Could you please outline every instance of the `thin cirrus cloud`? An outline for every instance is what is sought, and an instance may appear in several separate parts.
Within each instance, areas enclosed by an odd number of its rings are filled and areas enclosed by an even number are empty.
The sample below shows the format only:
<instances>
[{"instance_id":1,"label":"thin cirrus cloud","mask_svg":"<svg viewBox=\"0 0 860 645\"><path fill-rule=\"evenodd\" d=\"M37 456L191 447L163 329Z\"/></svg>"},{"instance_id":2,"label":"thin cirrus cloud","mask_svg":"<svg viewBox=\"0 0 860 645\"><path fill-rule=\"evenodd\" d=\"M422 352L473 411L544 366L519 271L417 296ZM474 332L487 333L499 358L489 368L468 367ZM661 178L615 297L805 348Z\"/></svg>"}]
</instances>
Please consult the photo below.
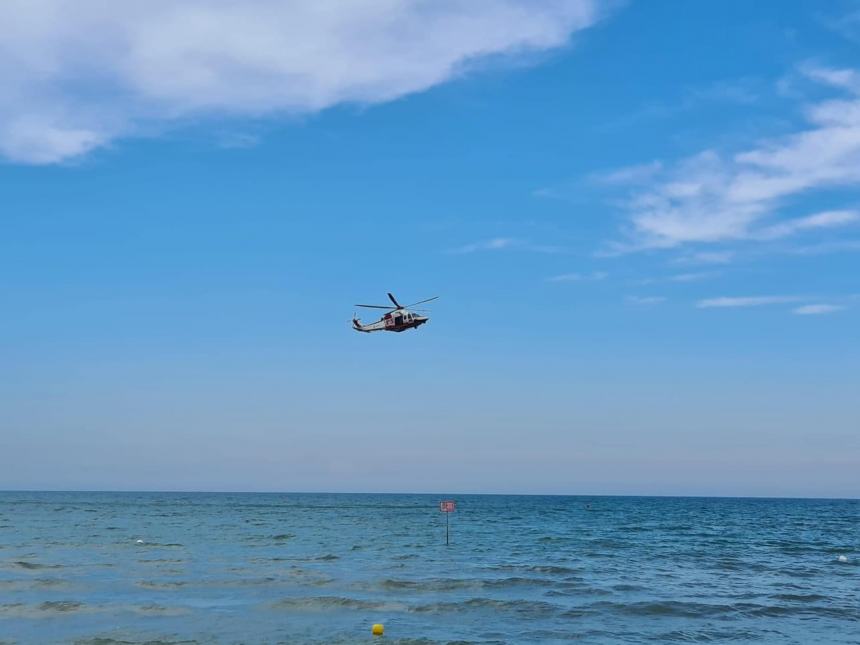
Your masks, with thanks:
<instances>
[{"instance_id":1,"label":"thin cirrus cloud","mask_svg":"<svg viewBox=\"0 0 860 645\"><path fill-rule=\"evenodd\" d=\"M729 264L734 258L735 254L731 251L700 251L686 255L680 256L673 261L674 264L685 265Z\"/></svg>"},{"instance_id":2,"label":"thin cirrus cloud","mask_svg":"<svg viewBox=\"0 0 860 645\"><path fill-rule=\"evenodd\" d=\"M651 162L637 165L630 166L605 173L599 173L595 174L590 177L591 181L598 184L617 185L622 185L646 183L655 177L663 170L663 166L662 162L656 160Z\"/></svg>"},{"instance_id":3,"label":"thin cirrus cloud","mask_svg":"<svg viewBox=\"0 0 860 645\"><path fill-rule=\"evenodd\" d=\"M707 272L691 272L674 274L658 278L644 278L636 281L634 284L641 285L647 285L663 283L688 283L701 281L717 277L721 275L719 272L709 271Z\"/></svg>"},{"instance_id":4,"label":"thin cirrus cloud","mask_svg":"<svg viewBox=\"0 0 860 645\"><path fill-rule=\"evenodd\" d=\"M452 254L467 254L479 252L509 250L518 250L539 253L555 253L560 252L560 248L555 246L534 244L524 239L503 237L497 237L466 244L447 251Z\"/></svg>"},{"instance_id":5,"label":"thin cirrus cloud","mask_svg":"<svg viewBox=\"0 0 860 645\"><path fill-rule=\"evenodd\" d=\"M842 310L845 308L839 305L825 304L810 304L795 308L792 312L797 315L822 315L834 313Z\"/></svg>"},{"instance_id":6,"label":"thin cirrus cloud","mask_svg":"<svg viewBox=\"0 0 860 645\"><path fill-rule=\"evenodd\" d=\"M710 308L730 308L753 307L782 304L797 302L800 298L796 296L753 296L751 297L719 297L699 300L696 305L699 308L705 309Z\"/></svg>"},{"instance_id":7,"label":"thin cirrus cloud","mask_svg":"<svg viewBox=\"0 0 860 645\"><path fill-rule=\"evenodd\" d=\"M855 210L837 209L769 224L790 201L817 190L860 187L860 73L850 69L833 69L808 66L800 69L807 79L841 93L840 98L819 101L805 107L806 128L776 139L766 140L729 157L712 150L705 150L672 166L655 162L620 170L608 176L612 183L626 183L634 192L627 205L629 242L617 245L617 252L646 248L676 248L688 244L721 242L733 240L775 239L815 230L842 227L857 223L860 217ZM647 187L640 186L643 175L650 179Z\"/></svg>"},{"instance_id":8,"label":"thin cirrus cloud","mask_svg":"<svg viewBox=\"0 0 860 645\"><path fill-rule=\"evenodd\" d=\"M857 211L849 210L834 210L821 212L809 216L791 219L763 228L757 233L757 237L764 239L774 239L786 237L809 230L840 227L860 221L860 215Z\"/></svg>"},{"instance_id":9,"label":"thin cirrus cloud","mask_svg":"<svg viewBox=\"0 0 860 645\"><path fill-rule=\"evenodd\" d=\"M629 296L625 300L630 304L640 306L651 306L664 303L667 299L661 296Z\"/></svg>"},{"instance_id":10,"label":"thin cirrus cloud","mask_svg":"<svg viewBox=\"0 0 860 645\"><path fill-rule=\"evenodd\" d=\"M519 245L523 242L514 238L507 238L497 237L464 245L451 250L450 253L461 254L466 254L481 251L492 251L506 249Z\"/></svg>"},{"instance_id":11,"label":"thin cirrus cloud","mask_svg":"<svg viewBox=\"0 0 860 645\"><path fill-rule=\"evenodd\" d=\"M692 272L688 273L675 274L669 277L667 281L674 282L684 283L689 282L694 282L709 279L715 277L720 274L713 272Z\"/></svg>"},{"instance_id":12,"label":"thin cirrus cloud","mask_svg":"<svg viewBox=\"0 0 860 645\"><path fill-rule=\"evenodd\" d=\"M602 280L608 277L608 273L600 271L594 271L596 272L584 273L569 273L552 276L546 279L547 282L559 283L582 282L597 281Z\"/></svg>"},{"instance_id":13,"label":"thin cirrus cloud","mask_svg":"<svg viewBox=\"0 0 860 645\"><path fill-rule=\"evenodd\" d=\"M0 66L0 155L15 162L46 164L77 157L120 138L192 118L311 114L342 103L375 104L425 90L463 74L487 59L549 50L566 45L572 34L596 23L603 14L596 0L448 0L427 3L369 0L329 3L312 1L249 0L230 2L156 0L120 2L97 0L6 0L0 4L0 42L4 43Z\"/></svg>"}]
</instances>

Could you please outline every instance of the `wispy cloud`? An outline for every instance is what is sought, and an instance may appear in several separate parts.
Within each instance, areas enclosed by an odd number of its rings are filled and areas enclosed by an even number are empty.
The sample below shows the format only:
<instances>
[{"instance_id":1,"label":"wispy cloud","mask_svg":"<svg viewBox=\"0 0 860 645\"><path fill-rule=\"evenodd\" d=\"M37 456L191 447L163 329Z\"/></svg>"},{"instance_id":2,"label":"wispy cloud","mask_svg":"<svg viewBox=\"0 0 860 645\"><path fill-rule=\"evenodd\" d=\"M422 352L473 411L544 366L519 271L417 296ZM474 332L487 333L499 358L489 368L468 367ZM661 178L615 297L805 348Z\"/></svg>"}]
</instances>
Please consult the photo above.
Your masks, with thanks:
<instances>
[{"instance_id":1,"label":"wispy cloud","mask_svg":"<svg viewBox=\"0 0 860 645\"><path fill-rule=\"evenodd\" d=\"M489 251L507 249L518 245L523 242L514 238L505 238L499 237L467 244L451 250L450 253L461 254L472 253L480 251Z\"/></svg>"},{"instance_id":2,"label":"wispy cloud","mask_svg":"<svg viewBox=\"0 0 860 645\"><path fill-rule=\"evenodd\" d=\"M691 282L704 280L716 277L718 273L710 271L711 272L695 272L676 274L668 277L668 281L673 282Z\"/></svg>"},{"instance_id":3,"label":"wispy cloud","mask_svg":"<svg viewBox=\"0 0 860 645\"><path fill-rule=\"evenodd\" d=\"M673 263L680 265L715 264L728 264L734 259L735 253L731 251L703 251L684 255L674 259Z\"/></svg>"},{"instance_id":4,"label":"wispy cloud","mask_svg":"<svg viewBox=\"0 0 860 645\"><path fill-rule=\"evenodd\" d=\"M856 252L860 252L860 239L848 239L846 240L837 240L805 245L794 248L788 250L789 253L800 255L818 255L845 252L851 253Z\"/></svg>"},{"instance_id":5,"label":"wispy cloud","mask_svg":"<svg viewBox=\"0 0 860 645\"><path fill-rule=\"evenodd\" d=\"M640 248L671 248L690 243L708 243L744 239L772 239L812 230L848 225L857 221L857 213L850 210L835 210L790 220L767 224L788 201L815 190L860 185L860 85L857 71L806 66L801 70L808 78L849 95L843 98L826 100L807 106L805 114L810 126L781 138L762 141L753 147L730 156L720 154L714 150L705 150L657 173L651 186L643 190L630 183L635 192L628 203L630 241L617 247L618 252Z\"/></svg>"},{"instance_id":6,"label":"wispy cloud","mask_svg":"<svg viewBox=\"0 0 860 645\"><path fill-rule=\"evenodd\" d=\"M258 145L261 139L259 135L242 132L222 132L217 135L217 146L224 149L245 149L252 148Z\"/></svg>"},{"instance_id":7,"label":"wispy cloud","mask_svg":"<svg viewBox=\"0 0 860 645\"><path fill-rule=\"evenodd\" d=\"M626 301L630 304L640 306L651 306L663 303L667 300L665 297L659 296L627 296Z\"/></svg>"},{"instance_id":8,"label":"wispy cloud","mask_svg":"<svg viewBox=\"0 0 860 645\"><path fill-rule=\"evenodd\" d=\"M860 72L853 69L835 69L806 64L801 67L801 71L808 77L813 80L834 87L843 89L855 94L860 95Z\"/></svg>"},{"instance_id":9,"label":"wispy cloud","mask_svg":"<svg viewBox=\"0 0 860 645\"><path fill-rule=\"evenodd\" d=\"M843 310L845 308L839 305L825 304L810 304L794 308L792 313L799 315L821 315L828 314Z\"/></svg>"},{"instance_id":10,"label":"wispy cloud","mask_svg":"<svg viewBox=\"0 0 860 645\"><path fill-rule=\"evenodd\" d=\"M593 25L603 15L603 5L594 0L501 0L477 3L466 0L427 3L354 0L337 4L337 9L313 0L245 0L237 2L150 0L146 2L106 2L94 0L52 0L0 2L0 40L3 44L0 74L0 156L23 163L51 163L77 156L143 130L194 118L310 114L344 103L367 105L394 100L456 78L490 60L499 61L565 46L573 33Z\"/></svg>"},{"instance_id":11,"label":"wispy cloud","mask_svg":"<svg viewBox=\"0 0 860 645\"><path fill-rule=\"evenodd\" d=\"M755 78L722 79L705 85L686 88L679 94L672 96L670 100L653 102L648 104L606 124L604 128L611 129L630 127L647 120L672 118L705 105L749 105L758 101L762 92L762 80Z\"/></svg>"},{"instance_id":12,"label":"wispy cloud","mask_svg":"<svg viewBox=\"0 0 860 645\"><path fill-rule=\"evenodd\" d=\"M856 43L860 43L860 10L855 10L839 16L825 19L824 23L844 38Z\"/></svg>"},{"instance_id":13,"label":"wispy cloud","mask_svg":"<svg viewBox=\"0 0 860 645\"><path fill-rule=\"evenodd\" d=\"M857 211L849 210L835 210L817 213L806 217L789 219L762 229L757 233L757 237L764 239L772 239L790 236L800 232L818 229L834 228L848 225L860 221L860 215Z\"/></svg>"},{"instance_id":14,"label":"wispy cloud","mask_svg":"<svg viewBox=\"0 0 860 645\"><path fill-rule=\"evenodd\" d=\"M601 184L638 184L646 182L655 177L663 168L663 164L659 161L653 161L648 163L630 166L603 173L598 173L591 176L591 181Z\"/></svg>"},{"instance_id":15,"label":"wispy cloud","mask_svg":"<svg viewBox=\"0 0 860 645\"><path fill-rule=\"evenodd\" d=\"M791 303L802 299L796 296L754 296L752 297L721 297L705 299L698 301L696 305L699 308L728 308L751 307Z\"/></svg>"},{"instance_id":16,"label":"wispy cloud","mask_svg":"<svg viewBox=\"0 0 860 645\"><path fill-rule=\"evenodd\" d=\"M546 279L547 282L573 282L596 281L602 280L608 277L608 273L599 271L588 273L569 273L553 276Z\"/></svg>"},{"instance_id":17,"label":"wispy cloud","mask_svg":"<svg viewBox=\"0 0 860 645\"><path fill-rule=\"evenodd\" d=\"M527 240L517 238L501 237L497 237L471 243L449 250L449 253L456 254L466 254L487 251L516 250L540 253L557 253L561 251L559 247L548 245L535 244Z\"/></svg>"},{"instance_id":18,"label":"wispy cloud","mask_svg":"<svg viewBox=\"0 0 860 645\"><path fill-rule=\"evenodd\" d=\"M692 272L673 274L660 277L651 277L637 280L632 284L639 285L650 285L664 283L687 283L700 281L718 277L722 273L715 271L703 271L701 272Z\"/></svg>"}]
</instances>

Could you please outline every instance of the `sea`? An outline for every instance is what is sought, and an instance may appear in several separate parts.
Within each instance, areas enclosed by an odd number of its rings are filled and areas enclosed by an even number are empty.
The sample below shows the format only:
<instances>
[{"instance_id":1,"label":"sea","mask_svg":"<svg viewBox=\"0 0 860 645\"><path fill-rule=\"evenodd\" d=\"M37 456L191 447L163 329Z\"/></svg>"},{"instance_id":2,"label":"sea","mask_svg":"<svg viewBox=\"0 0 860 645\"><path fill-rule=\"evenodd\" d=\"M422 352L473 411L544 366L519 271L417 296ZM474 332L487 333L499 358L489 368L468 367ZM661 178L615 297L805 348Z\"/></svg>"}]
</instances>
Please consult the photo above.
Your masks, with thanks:
<instances>
[{"instance_id":1,"label":"sea","mask_svg":"<svg viewBox=\"0 0 860 645\"><path fill-rule=\"evenodd\" d=\"M87 645L197 643L401 643L405 644L468 643L860 643L860 500L391 494L0 492L0 643L78 643ZM457 502L453 514L439 512L443 498ZM371 635L373 624L383 624L384 636Z\"/></svg>"}]
</instances>

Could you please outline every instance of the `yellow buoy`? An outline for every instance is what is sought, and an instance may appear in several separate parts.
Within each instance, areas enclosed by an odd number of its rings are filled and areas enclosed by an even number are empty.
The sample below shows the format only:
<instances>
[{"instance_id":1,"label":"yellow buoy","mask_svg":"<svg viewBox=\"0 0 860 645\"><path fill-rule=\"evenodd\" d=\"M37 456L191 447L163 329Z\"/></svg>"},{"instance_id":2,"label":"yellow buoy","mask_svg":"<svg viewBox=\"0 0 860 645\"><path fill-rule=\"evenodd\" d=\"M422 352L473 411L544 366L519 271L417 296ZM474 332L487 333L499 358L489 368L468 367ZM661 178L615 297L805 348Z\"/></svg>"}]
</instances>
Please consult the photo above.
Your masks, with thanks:
<instances>
[{"instance_id":1,"label":"yellow buoy","mask_svg":"<svg viewBox=\"0 0 860 645\"><path fill-rule=\"evenodd\" d=\"M376 636L380 636L383 635L384 631L384 626L381 624L373 624L372 629L372 634Z\"/></svg>"}]
</instances>

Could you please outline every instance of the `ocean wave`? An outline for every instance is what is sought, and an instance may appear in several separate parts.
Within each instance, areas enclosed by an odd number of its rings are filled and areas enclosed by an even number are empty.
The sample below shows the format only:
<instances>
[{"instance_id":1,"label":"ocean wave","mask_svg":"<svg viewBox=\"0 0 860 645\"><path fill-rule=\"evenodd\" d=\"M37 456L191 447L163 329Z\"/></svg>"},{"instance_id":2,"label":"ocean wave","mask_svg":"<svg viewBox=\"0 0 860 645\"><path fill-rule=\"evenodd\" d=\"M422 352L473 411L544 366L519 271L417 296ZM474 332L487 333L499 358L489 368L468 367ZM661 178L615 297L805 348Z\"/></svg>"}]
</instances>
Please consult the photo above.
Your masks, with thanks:
<instances>
[{"instance_id":1,"label":"ocean wave","mask_svg":"<svg viewBox=\"0 0 860 645\"><path fill-rule=\"evenodd\" d=\"M816 605L805 606L765 605L753 603L736 603L716 604L693 602L663 600L665 601L642 601L625 603L603 601L570 610L563 614L567 617L577 617L587 613L600 612L636 616L692 618L710 618L730 616L769 617L824 617L856 620L860 618L860 609L853 607L840 607Z\"/></svg>"},{"instance_id":2,"label":"ocean wave","mask_svg":"<svg viewBox=\"0 0 860 645\"><path fill-rule=\"evenodd\" d=\"M53 614L67 614L85 611L94 611L93 607L89 606L82 602L74 600L55 600L53 601L45 601L37 605L21 603L10 603L0 604L0 617L13 618L39 618Z\"/></svg>"},{"instance_id":3,"label":"ocean wave","mask_svg":"<svg viewBox=\"0 0 860 645\"><path fill-rule=\"evenodd\" d=\"M504 589L525 586L546 586L546 580L542 578L510 577L489 579L475 578L439 578L411 580L407 579L385 579L379 582L377 586L390 590L405 590L418 593L425 592L441 592L468 589L480 589L484 588L497 589Z\"/></svg>"},{"instance_id":4,"label":"ocean wave","mask_svg":"<svg viewBox=\"0 0 860 645\"><path fill-rule=\"evenodd\" d=\"M282 534L262 535L253 535L243 538L244 542L263 544L270 544L271 542L280 543L286 542L296 537L295 534L289 533L280 533Z\"/></svg>"},{"instance_id":5,"label":"ocean wave","mask_svg":"<svg viewBox=\"0 0 860 645\"><path fill-rule=\"evenodd\" d=\"M545 592L545 597L568 597L575 596L579 597L588 596L608 596L613 595L612 591L581 583L575 585L569 584L559 589L551 589Z\"/></svg>"},{"instance_id":6,"label":"ocean wave","mask_svg":"<svg viewBox=\"0 0 860 645\"><path fill-rule=\"evenodd\" d=\"M700 618L717 616L721 614L732 613L736 611L733 605L712 604L680 601L666 601L657 601L617 602L602 601L578 608L574 611L583 610L622 614L636 616L675 617Z\"/></svg>"},{"instance_id":7,"label":"ocean wave","mask_svg":"<svg viewBox=\"0 0 860 645\"><path fill-rule=\"evenodd\" d=\"M771 567L764 563L737 559L721 559L709 567L721 571L740 571L758 573L770 571Z\"/></svg>"},{"instance_id":8,"label":"ocean wave","mask_svg":"<svg viewBox=\"0 0 860 645\"><path fill-rule=\"evenodd\" d=\"M822 595L816 594L774 594L770 596L771 599L784 601L797 602L818 602L828 600L828 598Z\"/></svg>"},{"instance_id":9,"label":"ocean wave","mask_svg":"<svg viewBox=\"0 0 860 645\"><path fill-rule=\"evenodd\" d=\"M645 586L626 583L613 585L612 589L615 591L625 592L634 591L641 591L646 590Z\"/></svg>"},{"instance_id":10,"label":"ocean wave","mask_svg":"<svg viewBox=\"0 0 860 645\"><path fill-rule=\"evenodd\" d=\"M271 608L293 611L323 611L337 609L344 609L368 611L397 611L406 609L406 605L402 603L379 601L372 601L340 596L319 596L317 597L306 597L284 598L271 604Z\"/></svg>"},{"instance_id":11,"label":"ocean wave","mask_svg":"<svg viewBox=\"0 0 860 645\"><path fill-rule=\"evenodd\" d=\"M662 643L667 642L695 642L728 641L753 642L761 640L764 634L748 629L726 629L722 630L708 629L703 629L699 630L677 630L648 636L646 640L650 640Z\"/></svg>"},{"instance_id":12,"label":"ocean wave","mask_svg":"<svg viewBox=\"0 0 860 645\"><path fill-rule=\"evenodd\" d=\"M438 602L414 606L409 610L419 613L447 613L464 612L487 609L494 611L514 613L519 615L536 616L544 616L558 613L560 608L556 605L548 602L517 599L513 600L504 600L489 598L472 598L461 602Z\"/></svg>"},{"instance_id":13,"label":"ocean wave","mask_svg":"<svg viewBox=\"0 0 860 645\"><path fill-rule=\"evenodd\" d=\"M62 565L56 564L45 564L34 562L30 562L21 560L12 562L13 566L24 569L29 570L57 569L62 568Z\"/></svg>"},{"instance_id":14,"label":"ocean wave","mask_svg":"<svg viewBox=\"0 0 860 645\"><path fill-rule=\"evenodd\" d=\"M828 618L849 620L853 622L860 620L860 608L853 606L848 607L816 605L789 606L781 605L745 605L737 608L745 614L754 617L788 617L811 618Z\"/></svg>"},{"instance_id":15,"label":"ocean wave","mask_svg":"<svg viewBox=\"0 0 860 645\"><path fill-rule=\"evenodd\" d=\"M303 585L314 586L324 586L334 581L333 577L315 570L293 566L286 572L289 577L291 582Z\"/></svg>"},{"instance_id":16,"label":"ocean wave","mask_svg":"<svg viewBox=\"0 0 860 645\"><path fill-rule=\"evenodd\" d=\"M0 606L0 616L13 617L18 617L23 611L25 607L28 607L23 603L2 603Z\"/></svg>"},{"instance_id":17,"label":"ocean wave","mask_svg":"<svg viewBox=\"0 0 860 645\"><path fill-rule=\"evenodd\" d=\"M403 590L415 592L429 591L446 591L467 588L475 586L475 581L470 580L450 579L418 580L392 579L384 579L377 584L384 589L398 591Z\"/></svg>"},{"instance_id":18,"label":"ocean wave","mask_svg":"<svg viewBox=\"0 0 860 645\"><path fill-rule=\"evenodd\" d=\"M184 587L190 584L186 581L139 581L134 584L139 587L149 589L175 589Z\"/></svg>"},{"instance_id":19,"label":"ocean wave","mask_svg":"<svg viewBox=\"0 0 860 645\"><path fill-rule=\"evenodd\" d=\"M146 604L132 607L130 608L137 613L148 616L180 616L188 614L192 612L187 608L183 607L174 607L166 606L155 603Z\"/></svg>"},{"instance_id":20,"label":"ocean wave","mask_svg":"<svg viewBox=\"0 0 860 645\"><path fill-rule=\"evenodd\" d=\"M499 571L522 572L529 572L534 573L555 575L576 574L582 573L582 569L573 568L560 565L545 565L498 565L487 567L491 570Z\"/></svg>"},{"instance_id":21,"label":"ocean wave","mask_svg":"<svg viewBox=\"0 0 860 645\"><path fill-rule=\"evenodd\" d=\"M0 580L0 589L12 591L24 590L36 588L51 588L53 589L70 586L69 582L60 578L39 578L31 579L23 578L25 579Z\"/></svg>"},{"instance_id":22,"label":"ocean wave","mask_svg":"<svg viewBox=\"0 0 860 645\"><path fill-rule=\"evenodd\" d=\"M88 638L74 640L74 645L199 645L202 641L194 640L171 640L162 638L139 640L134 641L101 636Z\"/></svg>"},{"instance_id":23,"label":"ocean wave","mask_svg":"<svg viewBox=\"0 0 860 645\"><path fill-rule=\"evenodd\" d=\"M39 610L44 611L67 613L78 611L84 608L85 604L79 601L67 600L60 600L58 601L48 601L42 602L39 606Z\"/></svg>"}]
</instances>

